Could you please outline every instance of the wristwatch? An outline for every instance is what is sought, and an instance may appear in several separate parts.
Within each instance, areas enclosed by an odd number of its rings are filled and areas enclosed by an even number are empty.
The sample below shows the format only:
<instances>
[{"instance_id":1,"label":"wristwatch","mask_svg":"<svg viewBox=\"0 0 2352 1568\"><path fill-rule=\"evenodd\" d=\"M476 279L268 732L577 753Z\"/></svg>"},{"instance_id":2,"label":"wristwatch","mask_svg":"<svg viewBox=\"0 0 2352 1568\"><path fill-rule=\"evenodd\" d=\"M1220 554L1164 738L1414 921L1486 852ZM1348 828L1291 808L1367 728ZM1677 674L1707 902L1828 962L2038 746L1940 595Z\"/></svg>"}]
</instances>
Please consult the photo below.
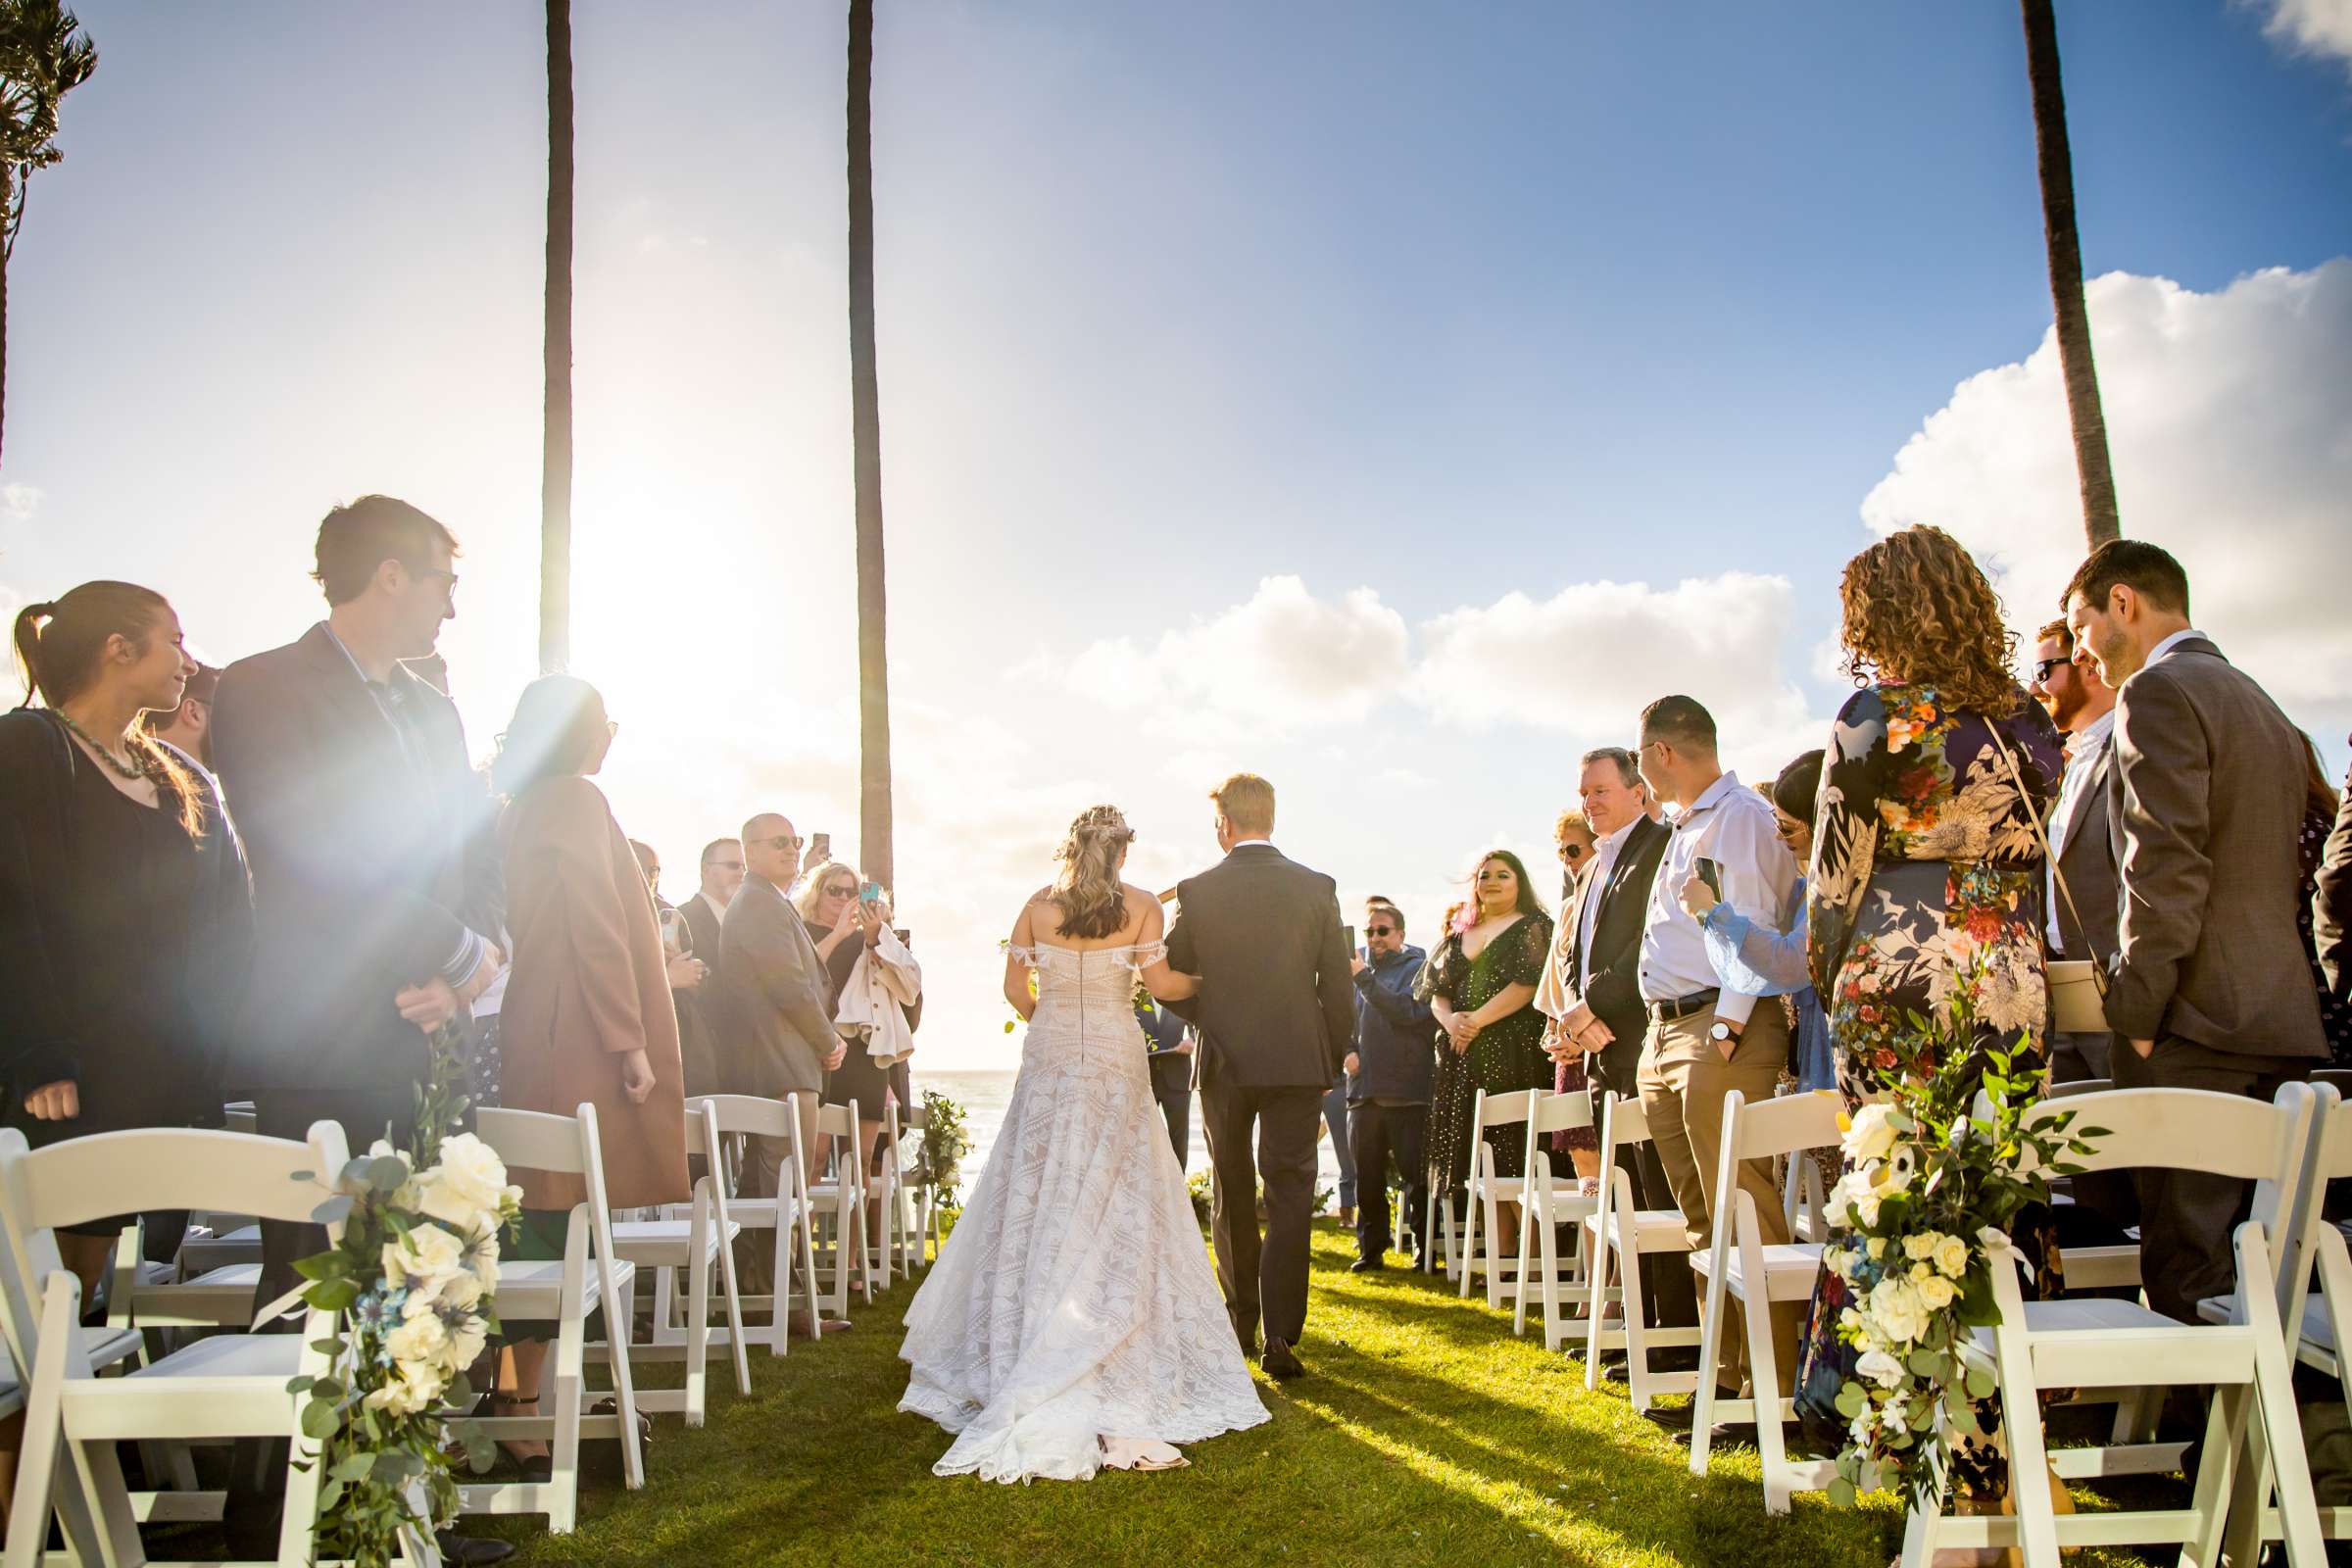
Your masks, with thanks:
<instances>
[{"instance_id":1,"label":"wristwatch","mask_svg":"<svg viewBox=\"0 0 2352 1568\"><path fill-rule=\"evenodd\" d=\"M1732 1024L1719 1018L1709 1029L1709 1038L1718 1044L1737 1040L1739 1032Z\"/></svg>"}]
</instances>

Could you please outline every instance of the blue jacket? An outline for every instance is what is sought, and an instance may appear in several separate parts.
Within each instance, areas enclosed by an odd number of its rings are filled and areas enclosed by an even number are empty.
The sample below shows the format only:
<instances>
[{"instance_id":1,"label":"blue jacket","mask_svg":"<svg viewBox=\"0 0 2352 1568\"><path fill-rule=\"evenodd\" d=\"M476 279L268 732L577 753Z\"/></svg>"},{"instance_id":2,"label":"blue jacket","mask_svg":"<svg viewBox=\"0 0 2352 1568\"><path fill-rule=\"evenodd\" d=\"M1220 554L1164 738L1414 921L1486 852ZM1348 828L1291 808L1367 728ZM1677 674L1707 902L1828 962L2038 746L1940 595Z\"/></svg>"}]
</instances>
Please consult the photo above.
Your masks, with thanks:
<instances>
[{"instance_id":1,"label":"blue jacket","mask_svg":"<svg viewBox=\"0 0 2352 1568\"><path fill-rule=\"evenodd\" d=\"M1348 1099L1351 1102L1376 1099L1424 1103L1431 1098L1437 1022L1428 1004L1413 997L1413 984L1427 957L1423 950L1407 945L1352 977L1358 999L1353 1048L1358 1057L1358 1071L1348 1078Z\"/></svg>"}]
</instances>

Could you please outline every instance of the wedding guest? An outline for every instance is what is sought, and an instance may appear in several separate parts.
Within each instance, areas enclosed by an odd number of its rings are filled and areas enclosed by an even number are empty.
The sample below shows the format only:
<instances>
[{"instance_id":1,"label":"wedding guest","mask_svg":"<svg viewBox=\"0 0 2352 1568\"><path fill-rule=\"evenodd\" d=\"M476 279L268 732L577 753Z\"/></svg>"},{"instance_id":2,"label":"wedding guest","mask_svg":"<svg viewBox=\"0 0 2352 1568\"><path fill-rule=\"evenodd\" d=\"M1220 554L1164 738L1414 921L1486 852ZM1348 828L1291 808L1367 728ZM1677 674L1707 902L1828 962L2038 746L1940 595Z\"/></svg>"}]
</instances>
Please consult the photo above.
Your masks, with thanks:
<instances>
[{"instance_id":1,"label":"wedding guest","mask_svg":"<svg viewBox=\"0 0 2352 1568\"><path fill-rule=\"evenodd\" d=\"M682 1063L663 949L644 868L594 782L617 733L595 687L575 676L551 674L524 687L492 765L492 785L506 802L501 823L514 959L502 1020L502 1083L506 1106L568 1116L583 1102L596 1107L608 1202L615 1208L642 1208L688 1200ZM571 1210L587 1194L579 1176L524 1170L521 1230L509 1254L522 1260L561 1259ZM499 1414L535 1414L547 1343L514 1338L504 1351ZM530 1445L517 1454L531 1465L540 1446Z\"/></svg>"},{"instance_id":2,"label":"wedding guest","mask_svg":"<svg viewBox=\"0 0 2352 1568\"><path fill-rule=\"evenodd\" d=\"M1423 1231L1428 1190L1426 1128L1432 1086L1436 1017L1428 1002L1414 995L1415 981L1426 960L1425 951L1406 942L1404 915L1393 901L1375 896L1364 907L1364 951L1352 958L1351 970L1358 1001L1353 1048L1345 1059L1351 1153L1360 1186L1355 1227L1358 1255L1349 1271L1370 1272L1385 1268L1392 1219L1386 1171L1393 1158L1399 1179L1407 1230L1416 1249ZM1414 1268L1426 1269L1426 1261L1415 1257Z\"/></svg>"},{"instance_id":3,"label":"wedding guest","mask_svg":"<svg viewBox=\"0 0 2352 1568\"><path fill-rule=\"evenodd\" d=\"M220 1126L222 1114L221 1062L253 951L253 915L242 849L208 776L150 735L140 715L173 711L197 664L184 654L178 617L160 594L131 584L97 580L18 612L13 640L29 706L0 717L0 1033L11 1053L0 1117L36 1148L90 1134L144 1127ZM69 1227L57 1237L64 1263L81 1279L84 1306L92 1301L126 1215ZM185 1228L185 1213L149 1215L150 1241L159 1245Z\"/></svg>"},{"instance_id":4,"label":"wedding guest","mask_svg":"<svg viewBox=\"0 0 2352 1568\"><path fill-rule=\"evenodd\" d=\"M699 1005L699 994L710 974L710 964L698 954L692 926L685 911L663 900L659 887L662 867L658 852L642 841L631 839L628 844L642 870L654 902L665 959L665 970L678 1026L686 1096L715 1093L716 1071L710 1032ZM699 1156L690 1156L690 1169L700 1176Z\"/></svg>"},{"instance_id":5,"label":"wedding guest","mask_svg":"<svg viewBox=\"0 0 2352 1568\"><path fill-rule=\"evenodd\" d=\"M869 945L869 927L877 937L886 920L880 906L864 900L860 876L852 865L829 860L806 872L795 906L813 938L822 969L828 1014L837 1016L845 984ZM881 1136L891 1088L888 1070L876 1064L863 1051L852 1048L844 1061L827 1075L822 1102L844 1106L855 1102L859 1111L859 1152L869 1168Z\"/></svg>"},{"instance_id":6,"label":"wedding guest","mask_svg":"<svg viewBox=\"0 0 2352 1568\"><path fill-rule=\"evenodd\" d=\"M1597 836L1581 809L1571 808L1561 812L1555 821L1554 834L1555 850L1563 868L1561 908L1565 910L1574 897L1579 873L1594 852Z\"/></svg>"},{"instance_id":7,"label":"wedding guest","mask_svg":"<svg viewBox=\"0 0 2352 1568\"><path fill-rule=\"evenodd\" d=\"M2328 992L2341 1002L2352 1000L2352 774L2348 774L2331 830L2328 836L2311 905L2315 947Z\"/></svg>"},{"instance_id":8,"label":"wedding guest","mask_svg":"<svg viewBox=\"0 0 2352 1568\"><path fill-rule=\"evenodd\" d=\"M1154 1100L1162 1114L1179 1166L1188 1164L1193 1074L1196 1053L1187 1023L1139 987L1136 1003L1139 1023L1145 1035Z\"/></svg>"},{"instance_id":9,"label":"wedding guest","mask_svg":"<svg viewBox=\"0 0 2352 1568\"><path fill-rule=\"evenodd\" d=\"M1429 1004L1442 1035L1434 1076L1429 1126L1434 1164L1446 1175L1447 1202L1457 1201L1472 1161L1472 1115L1477 1090L1493 1095L1550 1087L1555 1069L1542 1048L1545 1021L1532 1003L1551 943L1552 926L1516 854L1496 849L1481 858L1473 876L1473 897L1420 973L1414 994ZM1489 1138L1497 1177L1516 1177L1525 1173L1525 1141L1503 1129ZM1517 1205L1509 1204L1505 1232L1517 1225Z\"/></svg>"},{"instance_id":10,"label":"wedding guest","mask_svg":"<svg viewBox=\"0 0 2352 1568\"><path fill-rule=\"evenodd\" d=\"M2041 899L2047 862L2032 824L2057 796L2062 763L2057 730L2011 673L2015 643L1993 591L1966 550L1939 529L1915 526L1887 536L1851 559L1841 578L1841 639L1848 671L1865 684L1838 714L1827 759L1807 894L1812 980L1827 1005L1839 1089L1850 1108L1876 1098L1904 1078L1937 1071L1954 998L1974 1008L1974 1048L2041 1047L2047 1014ZM1800 1381L1834 1400L1831 1379L1851 1372L1852 1350L1835 1341L1835 1318L1847 1303L1835 1274L1818 1279ZM1981 1436L1962 1439L1952 1458L1967 1507L1983 1507L2007 1492L1995 1404L1977 1405ZM2063 1292L2063 1266L2049 1210L2035 1204L2013 1221L2011 1240L2031 1260L2027 1294L2048 1298Z\"/></svg>"},{"instance_id":11,"label":"wedding guest","mask_svg":"<svg viewBox=\"0 0 2352 1568\"><path fill-rule=\"evenodd\" d=\"M810 1180L815 1174L817 1113L827 1075L847 1061L847 1044L833 1031L828 973L806 925L783 892L795 877L801 841L789 820L776 813L760 813L747 822L742 839L747 873L728 908L722 928L714 1000L720 1001L719 1056L724 1091L775 1099L798 1095L802 1145ZM775 1197L781 1149L778 1140L749 1139L743 1180L745 1196Z\"/></svg>"},{"instance_id":12,"label":"wedding guest","mask_svg":"<svg viewBox=\"0 0 2352 1568\"><path fill-rule=\"evenodd\" d=\"M690 929L689 949L714 969L720 949L721 930L725 912L746 875L742 843L736 838L719 838L704 846L698 861L699 890L679 906Z\"/></svg>"},{"instance_id":13,"label":"wedding guest","mask_svg":"<svg viewBox=\"0 0 2352 1568\"><path fill-rule=\"evenodd\" d=\"M328 617L293 643L232 663L220 677L211 730L221 779L251 858L258 935L256 969L228 1067L229 1086L254 1098L260 1133L300 1141L317 1119L341 1121L354 1148L409 1137L416 1089L429 1074L428 1038L447 1025L466 1026L469 1008L505 964L490 935L504 924L496 861L477 851L490 808L454 705L402 663L431 654L442 624L454 616L456 538L436 519L399 499L371 495L329 512L317 532L315 574L329 604ZM262 1302L293 1286L292 1261L323 1248L318 1228L263 1223Z\"/></svg>"},{"instance_id":14,"label":"wedding guest","mask_svg":"<svg viewBox=\"0 0 2352 1568\"><path fill-rule=\"evenodd\" d=\"M140 721L147 733L176 750L209 771L213 765L210 732L211 713L220 673L219 668L191 660L193 667L180 703L173 709L143 714Z\"/></svg>"},{"instance_id":15,"label":"wedding guest","mask_svg":"<svg viewBox=\"0 0 2352 1568\"><path fill-rule=\"evenodd\" d=\"M1788 1055L1788 1026L1781 1008L1718 980L1701 928L1676 897L1687 880L1709 871L1720 898L1751 920L1777 925L1798 876L1793 858L1780 841L1771 808L1719 762L1716 723L1705 709L1688 696L1668 696L1645 707L1640 720L1639 767L1653 797L1678 806L1645 909L1638 972L1648 1022L1636 1081L1652 1139L1693 1251L1710 1246L1725 1095L1737 1088L1751 1102L1771 1098ZM1769 1164L1751 1159L1739 1166L1740 1184L1754 1200L1767 1246L1790 1240ZM1718 1384L1737 1391L1746 1371L1744 1332L1736 1311L1727 1317ZM1793 1344L1793 1319L1784 1327L1775 1311L1774 1331Z\"/></svg>"},{"instance_id":16,"label":"wedding guest","mask_svg":"<svg viewBox=\"0 0 2352 1568\"><path fill-rule=\"evenodd\" d=\"M314 575L327 599L328 616L295 642L237 662L222 672L210 726L218 768L251 862L257 933L256 962L227 1065L227 1090L255 1101L260 1133L300 1142L317 1119L340 1121L353 1148L410 1138L416 1087L430 1075L430 1037L447 1027L467 1034L470 1008L506 965L494 938L504 920L485 781L470 767L462 722L450 699L404 664L432 655L441 625L455 614L457 540L439 520L398 499L374 494L330 511L317 529ZM233 1553L266 1556L279 1536L270 1501L282 1486L284 1459L250 1442L238 1445L225 1525ZM321 1228L264 1221L258 1304L277 1299L294 1285L293 1261L324 1249ZM444 1552L468 1563L507 1555L506 1544L442 1535Z\"/></svg>"},{"instance_id":17,"label":"wedding guest","mask_svg":"<svg viewBox=\"0 0 2352 1568\"><path fill-rule=\"evenodd\" d=\"M2309 802L2303 738L2268 695L2190 623L2189 582L2171 555L2140 540L2102 544L2081 565L2062 597L2070 625L2118 695L2109 804L2124 887L2118 952L2105 1010L2117 1036L2111 1071L2118 1086L2188 1087L2271 1099L2280 1083L2303 1078L2328 1052L2308 962L2297 936L2298 841ZM2201 1298L2229 1293L2235 1275L2230 1237L2250 1206L2251 1185L2193 1171L2137 1171L2142 1216L2142 1278L2153 1308L2193 1323Z\"/></svg>"},{"instance_id":18,"label":"wedding guest","mask_svg":"<svg viewBox=\"0 0 2352 1568\"><path fill-rule=\"evenodd\" d=\"M1784 926L1761 925L1720 899L1703 878L1693 875L1677 894L1685 909L1700 922L1719 981L1728 988L1784 1000L1790 1010L1794 1044L1791 1061L1798 1092L1836 1089L1837 1077L1827 1019L1809 975L1803 876L1793 885ZM1815 749L1788 763L1769 788L1778 834L1801 867L1809 862L1813 847L1815 814L1825 754Z\"/></svg>"},{"instance_id":19,"label":"wedding guest","mask_svg":"<svg viewBox=\"0 0 2352 1568\"><path fill-rule=\"evenodd\" d=\"M1587 1082L1596 1128L1602 1121L1607 1094L1639 1101L1639 1072L1648 1017L1640 987L1640 958L1652 884L1672 831L1658 818L1633 751L1611 746L1588 751L1580 761L1579 789L1583 814L1598 837L1579 878L1576 899L1561 920L1535 1002L1549 1020L1544 1049L1556 1065L1555 1093ZM1691 1273L1678 1258L1653 1256L1642 1261L1645 1307L1656 1326L1687 1326L1698 1321ZM1617 1162L1627 1173L1638 1210L1671 1207L1673 1195L1653 1141L1619 1149Z\"/></svg>"},{"instance_id":20,"label":"wedding guest","mask_svg":"<svg viewBox=\"0 0 2352 1568\"><path fill-rule=\"evenodd\" d=\"M2108 801L2115 696L2062 617L2038 631L2030 690L2066 740L2066 771L2045 830L2057 859L2045 872L2044 906L2051 956L2112 964L2117 949L2119 876L2109 830ZM2110 1071L2109 1033L2052 1033L2049 1056L2053 1083L2108 1078Z\"/></svg>"},{"instance_id":21,"label":"wedding guest","mask_svg":"<svg viewBox=\"0 0 2352 1568\"><path fill-rule=\"evenodd\" d=\"M2299 839L2301 877L2297 899L2297 924L2311 964L2331 1064L2338 1067L2352 1066L2352 1004L2330 984L2319 958L2316 917L2319 901L2319 879L2326 860L2329 837L2343 809L2314 742L2305 734L2307 808Z\"/></svg>"}]
</instances>

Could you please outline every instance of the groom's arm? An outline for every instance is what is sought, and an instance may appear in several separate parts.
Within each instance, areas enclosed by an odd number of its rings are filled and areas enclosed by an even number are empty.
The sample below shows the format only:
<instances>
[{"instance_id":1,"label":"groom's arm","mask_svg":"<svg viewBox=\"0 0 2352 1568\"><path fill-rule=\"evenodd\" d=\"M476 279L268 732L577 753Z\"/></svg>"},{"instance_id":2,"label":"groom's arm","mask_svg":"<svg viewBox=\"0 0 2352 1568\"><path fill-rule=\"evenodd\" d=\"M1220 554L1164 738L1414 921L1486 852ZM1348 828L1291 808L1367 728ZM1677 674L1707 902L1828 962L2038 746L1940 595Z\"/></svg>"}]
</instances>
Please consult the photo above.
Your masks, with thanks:
<instances>
[{"instance_id":1,"label":"groom's arm","mask_svg":"<svg viewBox=\"0 0 2352 1568\"><path fill-rule=\"evenodd\" d=\"M1347 1053L1352 1048L1356 1016L1355 987L1336 895L1336 885L1326 876L1322 896L1322 929L1318 944L1316 984L1325 1025L1329 1064L1335 1078L1341 1072Z\"/></svg>"},{"instance_id":2,"label":"groom's arm","mask_svg":"<svg viewBox=\"0 0 2352 1568\"><path fill-rule=\"evenodd\" d=\"M1196 975L1200 973L1192 930L1187 918L1185 895L1190 881L1179 884L1175 918L1165 936L1168 965L1179 972ZM1160 1003L1165 1009L1188 1022L1197 1022L1200 995L1197 991L1193 997Z\"/></svg>"}]
</instances>

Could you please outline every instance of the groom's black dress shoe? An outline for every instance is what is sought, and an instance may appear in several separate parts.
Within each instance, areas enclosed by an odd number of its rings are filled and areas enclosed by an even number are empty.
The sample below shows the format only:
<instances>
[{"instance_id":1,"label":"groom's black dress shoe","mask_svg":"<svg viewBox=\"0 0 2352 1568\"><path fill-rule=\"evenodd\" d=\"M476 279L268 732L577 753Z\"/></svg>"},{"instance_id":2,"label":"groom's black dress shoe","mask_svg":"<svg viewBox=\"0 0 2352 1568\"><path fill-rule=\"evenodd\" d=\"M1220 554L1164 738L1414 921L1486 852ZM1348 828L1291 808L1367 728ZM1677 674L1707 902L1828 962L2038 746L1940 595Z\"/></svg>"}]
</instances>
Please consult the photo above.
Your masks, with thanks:
<instances>
[{"instance_id":1,"label":"groom's black dress shoe","mask_svg":"<svg viewBox=\"0 0 2352 1568\"><path fill-rule=\"evenodd\" d=\"M1282 1340L1269 1336L1259 1362L1268 1375L1281 1380L1289 1380L1303 1376L1306 1370L1288 1344Z\"/></svg>"},{"instance_id":2,"label":"groom's black dress shoe","mask_svg":"<svg viewBox=\"0 0 2352 1568\"><path fill-rule=\"evenodd\" d=\"M1360 1257L1348 1264L1348 1272L1358 1274L1384 1272L1387 1266L1384 1260L1376 1258Z\"/></svg>"}]
</instances>

